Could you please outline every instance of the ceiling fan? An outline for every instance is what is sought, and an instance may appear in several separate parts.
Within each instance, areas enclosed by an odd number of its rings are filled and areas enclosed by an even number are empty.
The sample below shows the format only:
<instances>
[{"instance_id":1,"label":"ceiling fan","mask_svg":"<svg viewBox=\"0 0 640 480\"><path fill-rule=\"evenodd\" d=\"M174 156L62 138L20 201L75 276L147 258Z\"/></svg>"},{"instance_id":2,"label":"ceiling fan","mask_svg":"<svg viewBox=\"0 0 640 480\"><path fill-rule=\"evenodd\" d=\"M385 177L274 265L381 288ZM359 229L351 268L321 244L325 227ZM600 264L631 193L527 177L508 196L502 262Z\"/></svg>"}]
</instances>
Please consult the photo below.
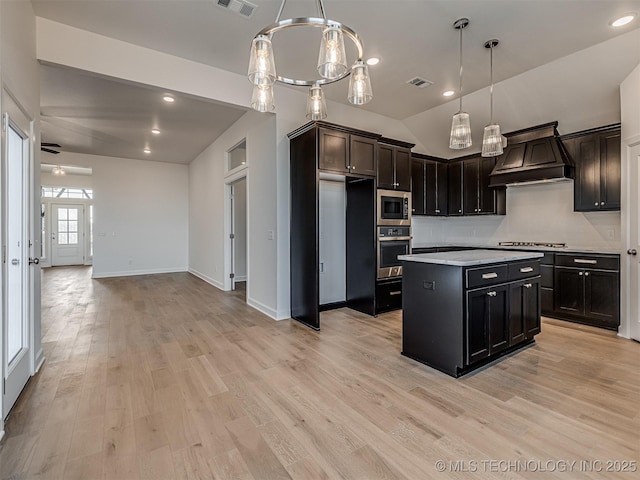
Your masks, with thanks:
<instances>
[{"instance_id":1,"label":"ceiling fan","mask_svg":"<svg viewBox=\"0 0 640 480\"><path fill-rule=\"evenodd\" d=\"M59 154L60 152L51 148L47 148L50 147L57 148L61 148L61 145L54 143L41 142L41 151L53 154Z\"/></svg>"}]
</instances>

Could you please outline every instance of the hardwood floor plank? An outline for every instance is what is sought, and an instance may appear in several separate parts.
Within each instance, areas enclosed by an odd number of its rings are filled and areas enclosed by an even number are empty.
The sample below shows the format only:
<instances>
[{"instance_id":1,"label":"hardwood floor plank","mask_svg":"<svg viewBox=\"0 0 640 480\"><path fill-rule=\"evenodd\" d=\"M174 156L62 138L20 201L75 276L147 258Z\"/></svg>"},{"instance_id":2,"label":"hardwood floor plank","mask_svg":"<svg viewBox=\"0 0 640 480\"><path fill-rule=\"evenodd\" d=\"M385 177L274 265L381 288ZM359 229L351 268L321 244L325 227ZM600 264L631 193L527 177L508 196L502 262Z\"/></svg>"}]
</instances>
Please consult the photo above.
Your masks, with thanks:
<instances>
[{"instance_id":1,"label":"hardwood floor plank","mask_svg":"<svg viewBox=\"0 0 640 480\"><path fill-rule=\"evenodd\" d=\"M262 480L266 478L319 479L495 479L628 479L631 474L597 471L573 472L482 469L483 461L573 461L640 460L640 345L605 330L545 319L535 344L457 380L400 355L402 312L390 312L373 318L345 308L323 312L321 333L290 320L276 322L246 305L244 292L223 292L186 273L92 280L89 268L63 267L43 270L42 329L46 362L26 386L5 424L5 438L0 446L0 479L191 479ZM472 461L481 468L475 473L460 468ZM445 472L435 468L438 460L445 461Z\"/></svg>"}]
</instances>

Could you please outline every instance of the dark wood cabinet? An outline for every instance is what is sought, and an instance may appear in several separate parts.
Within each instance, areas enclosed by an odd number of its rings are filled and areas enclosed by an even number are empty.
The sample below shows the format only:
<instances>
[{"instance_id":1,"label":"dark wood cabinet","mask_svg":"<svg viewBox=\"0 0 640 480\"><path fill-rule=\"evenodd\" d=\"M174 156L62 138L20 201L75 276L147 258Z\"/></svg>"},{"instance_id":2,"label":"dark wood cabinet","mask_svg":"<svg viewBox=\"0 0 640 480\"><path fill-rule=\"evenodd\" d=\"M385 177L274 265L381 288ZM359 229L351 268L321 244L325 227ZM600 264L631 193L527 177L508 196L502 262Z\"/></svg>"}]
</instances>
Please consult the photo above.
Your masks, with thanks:
<instances>
[{"instance_id":1,"label":"dark wood cabinet","mask_svg":"<svg viewBox=\"0 0 640 480\"><path fill-rule=\"evenodd\" d=\"M380 141L389 143L378 143L377 148L378 155L377 178L377 186L381 189L411 191L412 172L411 159L411 150L412 144L388 139L381 139Z\"/></svg>"},{"instance_id":2,"label":"dark wood cabinet","mask_svg":"<svg viewBox=\"0 0 640 480\"><path fill-rule=\"evenodd\" d=\"M620 293L619 288L619 257L601 255L557 254L554 272L554 316L564 319L616 330L619 325Z\"/></svg>"},{"instance_id":3,"label":"dark wood cabinet","mask_svg":"<svg viewBox=\"0 0 640 480\"><path fill-rule=\"evenodd\" d=\"M619 125L614 125L584 132L579 132L563 137L563 143L570 157L575 164L576 172L574 187L574 211L595 211L620 210L621 186L621 133Z\"/></svg>"},{"instance_id":4,"label":"dark wood cabinet","mask_svg":"<svg viewBox=\"0 0 640 480\"><path fill-rule=\"evenodd\" d=\"M449 216L459 216L463 215L462 205L463 206L463 161L455 161L448 164L448 189L447 187L448 208L447 208Z\"/></svg>"},{"instance_id":5,"label":"dark wood cabinet","mask_svg":"<svg viewBox=\"0 0 640 480\"><path fill-rule=\"evenodd\" d=\"M489 287L478 290L467 292L467 349L466 356L468 364L474 363L507 348L509 344L509 323L508 308L509 288L507 284L493 287Z\"/></svg>"},{"instance_id":6,"label":"dark wood cabinet","mask_svg":"<svg viewBox=\"0 0 640 480\"><path fill-rule=\"evenodd\" d=\"M510 304L509 314L510 336L509 341L510 345L515 345L541 332L540 318L541 312L541 299L540 278L534 278L521 281L511 284L509 296Z\"/></svg>"},{"instance_id":7,"label":"dark wood cabinet","mask_svg":"<svg viewBox=\"0 0 640 480\"><path fill-rule=\"evenodd\" d=\"M369 138L326 128L319 128L319 149L318 168L325 171L353 175L376 176L376 148L377 142L375 138Z\"/></svg>"},{"instance_id":8,"label":"dark wood cabinet","mask_svg":"<svg viewBox=\"0 0 640 480\"><path fill-rule=\"evenodd\" d=\"M411 175L412 211L414 215L446 216L448 212L447 206L448 202L448 191L447 184L448 172L447 163L442 159L419 154L412 154Z\"/></svg>"},{"instance_id":9,"label":"dark wood cabinet","mask_svg":"<svg viewBox=\"0 0 640 480\"><path fill-rule=\"evenodd\" d=\"M489 187L490 175L495 165L496 161L494 157L483 157L477 155L461 160L462 168L461 197L462 201L461 210L464 215L495 214L506 214L506 189L503 187ZM457 189L458 181L454 173L453 181L454 185L449 184L449 188ZM450 197L450 201L457 202L456 192Z\"/></svg>"},{"instance_id":10,"label":"dark wood cabinet","mask_svg":"<svg viewBox=\"0 0 640 480\"><path fill-rule=\"evenodd\" d=\"M376 312L379 313L400 309L402 306L402 279L395 279L391 280L378 281L376 287Z\"/></svg>"},{"instance_id":11,"label":"dark wood cabinet","mask_svg":"<svg viewBox=\"0 0 640 480\"><path fill-rule=\"evenodd\" d=\"M425 172L426 162L418 158L412 158L411 165L411 173L412 215L426 215L425 180Z\"/></svg>"}]
</instances>

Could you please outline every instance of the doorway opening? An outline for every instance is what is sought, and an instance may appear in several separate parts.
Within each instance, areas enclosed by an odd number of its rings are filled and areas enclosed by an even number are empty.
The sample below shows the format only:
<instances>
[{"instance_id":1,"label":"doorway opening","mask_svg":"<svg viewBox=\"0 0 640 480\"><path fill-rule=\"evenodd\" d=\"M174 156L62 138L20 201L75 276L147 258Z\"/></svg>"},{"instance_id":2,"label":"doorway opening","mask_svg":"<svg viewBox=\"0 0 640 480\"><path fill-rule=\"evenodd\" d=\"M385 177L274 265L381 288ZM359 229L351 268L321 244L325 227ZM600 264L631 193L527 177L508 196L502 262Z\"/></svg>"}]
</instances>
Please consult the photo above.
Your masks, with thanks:
<instances>
[{"instance_id":1,"label":"doorway opening","mask_svg":"<svg viewBox=\"0 0 640 480\"><path fill-rule=\"evenodd\" d=\"M230 243L231 261L231 289L243 294L246 300L247 266L247 183L246 176L230 184L230 213L231 225L229 239Z\"/></svg>"}]
</instances>

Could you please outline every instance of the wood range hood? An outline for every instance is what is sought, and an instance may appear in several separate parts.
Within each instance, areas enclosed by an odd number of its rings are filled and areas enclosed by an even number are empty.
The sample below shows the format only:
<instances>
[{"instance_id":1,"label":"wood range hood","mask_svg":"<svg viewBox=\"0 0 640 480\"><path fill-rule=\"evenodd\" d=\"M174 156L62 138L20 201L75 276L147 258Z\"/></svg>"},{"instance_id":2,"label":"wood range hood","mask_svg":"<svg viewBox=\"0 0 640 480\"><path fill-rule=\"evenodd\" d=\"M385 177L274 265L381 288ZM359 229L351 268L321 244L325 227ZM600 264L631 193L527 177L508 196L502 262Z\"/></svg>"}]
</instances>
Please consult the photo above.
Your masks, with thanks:
<instances>
[{"instance_id":1,"label":"wood range hood","mask_svg":"<svg viewBox=\"0 0 640 480\"><path fill-rule=\"evenodd\" d=\"M498 159L496 166L490 175L490 186L494 187L520 184L542 183L564 181L574 178L575 168L559 138L556 121L506 134L508 144L503 153Z\"/></svg>"}]
</instances>

